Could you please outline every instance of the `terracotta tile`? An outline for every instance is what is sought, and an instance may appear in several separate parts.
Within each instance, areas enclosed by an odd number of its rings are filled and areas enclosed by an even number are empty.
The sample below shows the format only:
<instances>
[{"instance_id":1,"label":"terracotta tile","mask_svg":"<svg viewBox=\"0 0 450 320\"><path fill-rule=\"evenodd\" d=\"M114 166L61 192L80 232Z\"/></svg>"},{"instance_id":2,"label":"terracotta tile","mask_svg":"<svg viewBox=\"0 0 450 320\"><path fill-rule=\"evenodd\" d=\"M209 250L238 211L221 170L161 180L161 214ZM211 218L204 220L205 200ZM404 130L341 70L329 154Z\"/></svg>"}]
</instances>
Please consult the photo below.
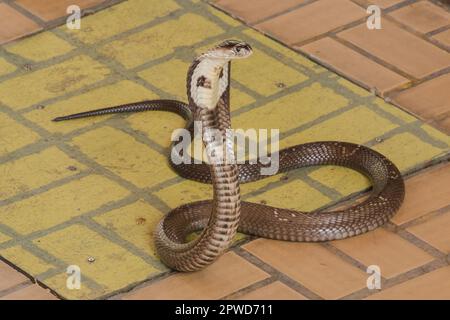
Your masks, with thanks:
<instances>
[{"instance_id":1,"label":"terracotta tile","mask_svg":"<svg viewBox=\"0 0 450 320\"><path fill-rule=\"evenodd\" d=\"M330 38L324 38L299 48L301 50L317 58L346 76L353 80L364 84L370 88L376 88L378 92L382 93L386 91L402 85L409 82L409 80L386 68L374 62L368 58L349 48L335 40Z\"/></svg>"},{"instance_id":2,"label":"terracotta tile","mask_svg":"<svg viewBox=\"0 0 450 320\"><path fill-rule=\"evenodd\" d=\"M425 264L433 260L433 257L397 235L383 229L379 228L371 232L366 233L362 235L338 241L333 241L332 245L354 258L366 266L375 265L379 265L383 277L390 278Z\"/></svg>"},{"instance_id":3,"label":"terracotta tile","mask_svg":"<svg viewBox=\"0 0 450 320\"><path fill-rule=\"evenodd\" d=\"M277 0L248 0L244 1L240 0L219 0L215 3L221 8L227 11L240 18L248 23L253 23L260 20L281 12L282 12L295 6L306 2L308 0L285 0L281 1Z\"/></svg>"},{"instance_id":4,"label":"terracotta tile","mask_svg":"<svg viewBox=\"0 0 450 320\"><path fill-rule=\"evenodd\" d=\"M256 25L257 28L276 37L290 45L309 39L313 37L327 32L338 27L359 19L366 15L365 10L359 6L347 0L323 0L314 2L291 12Z\"/></svg>"},{"instance_id":5,"label":"terracotta tile","mask_svg":"<svg viewBox=\"0 0 450 320\"><path fill-rule=\"evenodd\" d=\"M444 31L433 36L434 39L447 46L450 47L450 29L449 29L445 31Z\"/></svg>"},{"instance_id":6,"label":"terracotta tile","mask_svg":"<svg viewBox=\"0 0 450 320\"><path fill-rule=\"evenodd\" d=\"M447 254L450 254L450 212L445 214L431 219L418 225L406 229L421 239L427 242L434 247Z\"/></svg>"},{"instance_id":7,"label":"terracotta tile","mask_svg":"<svg viewBox=\"0 0 450 320\"><path fill-rule=\"evenodd\" d=\"M306 300L306 297L278 281L277 281L268 285L247 293L239 297L240 300Z\"/></svg>"},{"instance_id":8,"label":"terracotta tile","mask_svg":"<svg viewBox=\"0 0 450 320\"><path fill-rule=\"evenodd\" d=\"M405 200L399 211L391 220L398 225L402 224L417 218L425 214L444 207L450 204L450 164L439 166L421 173L406 180L406 193Z\"/></svg>"},{"instance_id":9,"label":"terracotta tile","mask_svg":"<svg viewBox=\"0 0 450 320\"><path fill-rule=\"evenodd\" d=\"M439 300L443 299L447 300L450 299L450 266L436 270L390 288L368 297L369 300L382 299L388 299L386 300L394 299L417 300Z\"/></svg>"},{"instance_id":10,"label":"terracotta tile","mask_svg":"<svg viewBox=\"0 0 450 320\"><path fill-rule=\"evenodd\" d=\"M382 22L382 29L369 30L364 23L338 34L339 37L345 39L375 56L393 65L416 78L420 78L442 69L450 65L450 54L418 37L398 27L385 19Z\"/></svg>"},{"instance_id":11,"label":"terracotta tile","mask_svg":"<svg viewBox=\"0 0 450 320\"><path fill-rule=\"evenodd\" d=\"M29 280L28 279L22 274L12 268L5 263L1 261L0 262L0 291L6 290L25 282Z\"/></svg>"},{"instance_id":12,"label":"terracotta tile","mask_svg":"<svg viewBox=\"0 0 450 320\"><path fill-rule=\"evenodd\" d=\"M18 4L33 14L46 21L54 20L55 19L67 15L66 10L71 5L78 5L81 9L87 8L101 3L105 0L48 0L44 1L28 0L16 0L17 5Z\"/></svg>"},{"instance_id":13,"label":"terracotta tile","mask_svg":"<svg viewBox=\"0 0 450 320\"><path fill-rule=\"evenodd\" d=\"M426 33L447 25L450 21L450 14L443 9L427 1L419 1L421 2L414 3L389 13L393 18L419 32Z\"/></svg>"},{"instance_id":14,"label":"terracotta tile","mask_svg":"<svg viewBox=\"0 0 450 320\"><path fill-rule=\"evenodd\" d=\"M447 134L450 134L450 115L449 113L446 117L437 121L437 126L441 128L443 130L447 132Z\"/></svg>"},{"instance_id":15,"label":"terracotta tile","mask_svg":"<svg viewBox=\"0 0 450 320\"><path fill-rule=\"evenodd\" d=\"M178 273L127 295L124 299L129 300L164 299L218 299L223 297L268 277L269 275L239 256L232 252L228 252L212 265L201 271L193 273Z\"/></svg>"},{"instance_id":16,"label":"terracotta tile","mask_svg":"<svg viewBox=\"0 0 450 320\"><path fill-rule=\"evenodd\" d=\"M450 74L446 74L425 82L415 87L406 90L392 96L392 99L401 106L426 119L435 119L450 111L450 89Z\"/></svg>"},{"instance_id":17,"label":"terracotta tile","mask_svg":"<svg viewBox=\"0 0 450 320\"><path fill-rule=\"evenodd\" d=\"M366 286L366 274L359 269L347 263L325 248L318 244L312 243L300 243L270 240L264 239L259 239L242 246L248 251L319 295L327 299L336 299L349 294Z\"/></svg>"},{"instance_id":18,"label":"terracotta tile","mask_svg":"<svg viewBox=\"0 0 450 320\"><path fill-rule=\"evenodd\" d=\"M14 9L4 3L0 3L0 44L3 44L7 42L11 41L38 31L42 29L40 26L28 18L24 16Z\"/></svg>"},{"instance_id":19,"label":"terracotta tile","mask_svg":"<svg viewBox=\"0 0 450 320\"><path fill-rule=\"evenodd\" d=\"M370 5L376 5L383 9L385 9L399 3L405 1L403 0L354 0L354 2L356 2L367 8Z\"/></svg>"},{"instance_id":20,"label":"terracotta tile","mask_svg":"<svg viewBox=\"0 0 450 320\"><path fill-rule=\"evenodd\" d=\"M30 285L30 286L20 289L0 298L0 300L59 300L47 290L37 285Z\"/></svg>"}]
</instances>

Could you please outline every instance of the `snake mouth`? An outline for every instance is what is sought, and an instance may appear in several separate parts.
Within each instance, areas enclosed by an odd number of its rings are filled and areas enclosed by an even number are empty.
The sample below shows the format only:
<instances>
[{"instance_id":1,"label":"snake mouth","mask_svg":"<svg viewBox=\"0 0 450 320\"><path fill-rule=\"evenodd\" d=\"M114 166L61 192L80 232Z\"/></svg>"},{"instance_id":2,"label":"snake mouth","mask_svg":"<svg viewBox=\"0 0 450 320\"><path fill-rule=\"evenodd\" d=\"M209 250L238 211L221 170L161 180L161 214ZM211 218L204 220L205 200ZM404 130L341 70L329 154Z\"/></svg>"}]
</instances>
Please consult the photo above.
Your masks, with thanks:
<instances>
[{"instance_id":1,"label":"snake mouth","mask_svg":"<svg viewBox=\"0 0 450 320\"><path fill-rule=\"evenodd\" d=\"M234 59L241 59L249 57L253 52L253 50L251 46L247 43L243 42L240 42L234 46L232 50L234 54L233 60Z\"/></svg>"}]
</instances>

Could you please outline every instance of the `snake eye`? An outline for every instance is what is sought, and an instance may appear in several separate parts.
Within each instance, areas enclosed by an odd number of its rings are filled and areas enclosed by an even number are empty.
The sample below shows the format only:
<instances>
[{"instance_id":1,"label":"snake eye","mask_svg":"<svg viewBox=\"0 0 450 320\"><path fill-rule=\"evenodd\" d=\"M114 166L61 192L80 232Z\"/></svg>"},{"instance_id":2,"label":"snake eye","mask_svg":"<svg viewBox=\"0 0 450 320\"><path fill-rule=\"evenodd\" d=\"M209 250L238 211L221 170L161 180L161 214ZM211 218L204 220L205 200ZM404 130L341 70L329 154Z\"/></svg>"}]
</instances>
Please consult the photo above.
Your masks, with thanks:
<instances>
[{"instance_id":1,"label":"snake eye","mask_svg":"<svg viewBox=\"0 0 450 320\"><path fill-rule=\"evenodd\" d=\"M235 50L238 54L241 50L241 46L240 48L239 46L235 48Z\"/></svg>"}]
</instances>

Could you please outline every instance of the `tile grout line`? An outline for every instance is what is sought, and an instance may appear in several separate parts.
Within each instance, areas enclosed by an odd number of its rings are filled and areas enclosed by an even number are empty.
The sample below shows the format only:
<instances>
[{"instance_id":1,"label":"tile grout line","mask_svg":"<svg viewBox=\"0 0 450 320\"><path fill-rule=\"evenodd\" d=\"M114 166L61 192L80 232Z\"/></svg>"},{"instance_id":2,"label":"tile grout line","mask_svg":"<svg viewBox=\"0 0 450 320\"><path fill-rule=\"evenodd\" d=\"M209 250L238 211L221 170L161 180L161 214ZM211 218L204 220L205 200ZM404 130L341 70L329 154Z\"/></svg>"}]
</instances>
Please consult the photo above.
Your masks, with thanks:
<instances>
[{"instance_id":1,"label":"tile grout line","mask_svg":"<svg viewBox=\"0 0 450 320\"><path fill-rule=\"evenodd\" d=\"M340 300L360 299L364 299L373 295L379 292L382 292L389 289L430 273L436 270L447 267L442 261L438 260L434 260L426 264L413 269L398 275L391 278L382 280L382 290L370 290L366 288L356 291L344 297L340 298Z\"/></svg>"},{"instance_id":2,"label":"tile grout line","mask_svg":"<svg viewBox=\"0 0 450 320\"><path fill-rule=\"evenodd\" d=\"M214 8L226 14L231 16L233 19L237 20L243 24L247 26L252 27L257 24L259 24L267 21L281 16L287 14L296 10L314 3L318 1L319 0L306 0L303 2L299 4L293 6L289 8L273 14L267 17L255 21L251 23L248 23L245 19L240 17L232 12L221 6L215 2L204 0L206 4L210 5Z\"/></svg>"},{"instance_id":3,"label":"tile grout line","mask_svg":"<svg viewBox=\"0 0 450 320\"><path fill-rule=\"evenodd\" d=\"M46 21L26 9L18 4L13 0L5 0L1 2L4 3L18 12L23 16L27 18L37 24L41 29L34 32L30 34L23 35L19 38L12 40L6 42L1 45L11 44L34 35L47 31L51 28L55 28L62 24L66 21L67 16L63 16L56 18L52 20ZM100 3L86 8L81 8L81 17L85 17L98 12L125 1L125 0L105 0Z\"/></svg>"},{"instance_id":4,"label":"tile grout line","mask_svg":"<svg viewBox=\"0 0 450 320\"><path fill-rule=\"evenodd\" d=\"M0 300L5 297L13 293L17 292L21 290L29 287L33 285L33 283L28 279L16 285L6 289L2 290L0 290ZM15 272L20 272L15 269L14 268Z\"/></svg>"},{"instance_id":5,"label":"tile grout line","mask_svg":"<svg viewBox=\"0 0 450 320\"><path fill-rule=\"evenodd\" d=\"M260 259L251 253L241 247L238 247L231 250L239 256L275 278L295 291L303 295L309 299L319 300L323 300L324 298L295 280L283 273L279 271L274 267Z\"/></svg>"},{"instance_id":6,"label":"tile grout line","mask_svg":"<svg viewBox=\"0 0 450 320\"><path fill-rule=\"evenodd\" d=\"M277 280L272 274L271 276L267 278L247 286L236 291L226 295L220 298L220 300L235 300L244 295L253 291L264 287L271 284L275 283Z\"/></svg>"},{"instance_id":7,"label":"tile grout line","mask_svg":"<svg viewBox=\"0 0 450 320\"><path fill-rule=\"evenodd\" d=\"M393 65L363 49L355 45L349 41L340 37L338 34L332 33L328 35L332 39L343 45L349 49L363 56L371 61L376 63L376 64L381 66L405 78L410 82L415 82L419 81L419 79L407 73Z\"/></svg>"}]
</instances>

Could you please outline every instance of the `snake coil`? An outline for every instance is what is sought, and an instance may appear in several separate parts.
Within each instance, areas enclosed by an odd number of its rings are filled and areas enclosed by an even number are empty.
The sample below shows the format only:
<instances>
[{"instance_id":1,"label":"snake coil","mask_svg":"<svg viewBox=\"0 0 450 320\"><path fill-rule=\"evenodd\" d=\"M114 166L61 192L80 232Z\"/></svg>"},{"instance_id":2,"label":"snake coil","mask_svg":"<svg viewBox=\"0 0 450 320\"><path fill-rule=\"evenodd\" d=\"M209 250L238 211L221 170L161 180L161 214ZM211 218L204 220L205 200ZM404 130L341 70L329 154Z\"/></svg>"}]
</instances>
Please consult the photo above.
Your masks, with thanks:
<instances>
[{"instance_id":1,"label":"snake coil","mask_svg":"<svg viewBox=\"0 0 450 320\"><path fill-rule=\"evenodd\" d=\"M215 261L229 246L237 231L262 237L281 240L314 242L347 238L372 230L388 221L400 207L404 198L404 182L398 169L393 163L381 154L364 146L345 142L325 141L302 144L279 151L279 173L302 167L320 165L335 165L355 169L370 178L373 186L371 194L365 201L347 209L328 212L317 211L309 213L279 208L257 203L244 202L240 200L239 184L264 178L260 171L263 166L259 164L235 164L214 160L214 154L230 151L228 138L224 131L231 128L229 101L231 60L249 57L253 49L245 42L234 40L227 40L196 58L188 70L187 89L189 104L172 100L152 100L85 112L53 119L59 121L115 113L157 110L175 112L187 120L187 128L192 134L194 121L200 121L205 134L215 129L221 133L221 139L214 139L211 135L203 134L203 142L208 152L208 163L189 164L170 162L175 171L185 178L213 185L213 199L185 204L169 212L158 224L154 233L157 252L164 263L174 269L182 271L193 271L201 269ZM203 230L200 236L189 242L185 241L187 234L198 230Z\"/></svg>"}]
</instances>

